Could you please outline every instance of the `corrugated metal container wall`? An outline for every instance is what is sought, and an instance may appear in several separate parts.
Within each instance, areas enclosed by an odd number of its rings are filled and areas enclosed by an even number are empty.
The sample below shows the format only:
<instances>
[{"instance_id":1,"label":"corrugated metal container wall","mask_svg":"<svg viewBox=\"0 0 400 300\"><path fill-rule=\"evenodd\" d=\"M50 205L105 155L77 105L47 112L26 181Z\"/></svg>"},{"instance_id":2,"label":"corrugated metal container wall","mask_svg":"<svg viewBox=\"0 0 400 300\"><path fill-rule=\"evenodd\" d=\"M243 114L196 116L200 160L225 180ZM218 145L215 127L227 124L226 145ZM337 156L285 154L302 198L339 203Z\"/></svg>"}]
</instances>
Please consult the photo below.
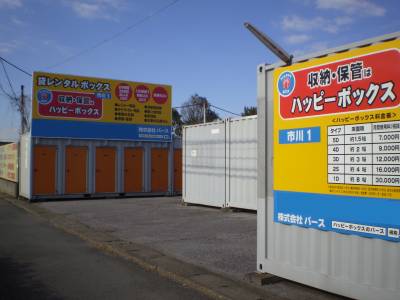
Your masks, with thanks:
<instances>
[{"instance_id":1,"label":"corrugated metal container wall","mask_svg":"<svg viewBox=\"0 0 400 300\"><path fill-rule=\"evenodd\" d=\"M111 197L122 196L161 195L170 195L175 194L174 187L173 148L181 149L181 139L175 139L171 143L165 142L139 142L104 140L67 139L47 138L32 138L28 135L21 137L21 171L20 194L29 199L73 198L107 196ZM32 166L38 158L37 154L49 155L47 149L55 149L54 165L55 171L50 181L54 181L54 192L35 190L35 183L40 188L40 183L34 175L42 169L47 172L49 168L43 168L43 164L37 168ZM158 169L157 165L152 164L151 153L154 148L166 150L165 175L167 185L165 190L152 192L151 169ZM125 165L126 153L127 149L139 149L141 154L141 174L127 174L132 166ZM125 180L136 180L135 185L139 187L139 191L126 190ZM104 183L99 185L100 180L110 181L110 173L114 173L111 187L105 189ZM77 172L81 175L81 180L69 178ZM76 163L77 158L87 166L80 166L78 171ZM114 168L115 172L110 172Z\"/></svg>"},{"instance_id":2,"label":"corrugated metal container wall","mask_svg":"<svg viewBox=\"0 0 400 300\"><path fill-rule=\"evenodd\" d=\"M260 65L258 69L258 168L258 179L257 246L257 271L266 272L332 292L359 299L387 299L396 300L400 299L400 243L362 237L281 224L274 222L273 173L272 167L273 157L272 149L273 141L273 72L275 68L283 65ZM335 49L329 53L338 52L375 43L378 39L374 39ZM379 41L388 40L398 37L399 33L382 37ZM309 58L326 55L328 53L320 53Z\"/></svg>"},{"instance_id":3,"label":"corrugated metal container wall","mask_svg":"<svg viewBox=\"0 0 400 300\"><path fill-rule=\"evenodd\" d=\"M29 134L21 135L20 143L19 174L19 194L23 197L30 199L31 197L31 150L31 138Z\"/></svg>"},{"instance_id":4,"label":"corrugated metal container wall","mask_svg":"<svg viewBox=\"0 0 400 300\"><path fill-rule=\"evenodd\" d=\"M227 195L227 206L232 207L245 209L256 210L257 206L257 116L245 117L247 118L232 119L227 122L227 142L228 180L229 185L228 187L229 195Z\"/></svg>"},{"instance_id":5,"label":"corrugated metal container wall","mask_svg":"<svg viewBox=\"0 0 400 300\"><path fill-rule=\"evenodd\" d=\"M225 122L216 122L214 123L204 124L186 127L183 128L183 197L183 201L190 203L221 207L225 207L225 174L226 170L225 153Z\"/></svg>"},{"instance_id":6,"label":"corrugated metal container wall","mask_svg":"<svg viewBox=\"0 0 400 300\"><path fill-rule=\"evenodd\" d=\"M220 207L231 207L256 210L257 204L257 116L229 119L218 122L183 127L183 202Z\"/></svg>"},{"instance_id":7,"label":"corrugated metal container wall","mask_svg":"<svg viewBox=\"0 0 400 300\"><path fill-rule=\"evenodd\" d=\"M173 192L177 195L181 195L182 193L182 172L183 174L182 167L183 163L182 146L182 138L180 137L174 137L172 142L171 145L172 145L172 149L169 153L170 157L170 161L172 162L172 166L170 169L170 175L169 175L172 181L170 184L171 184Z\"/></svg>"}]
</instances>

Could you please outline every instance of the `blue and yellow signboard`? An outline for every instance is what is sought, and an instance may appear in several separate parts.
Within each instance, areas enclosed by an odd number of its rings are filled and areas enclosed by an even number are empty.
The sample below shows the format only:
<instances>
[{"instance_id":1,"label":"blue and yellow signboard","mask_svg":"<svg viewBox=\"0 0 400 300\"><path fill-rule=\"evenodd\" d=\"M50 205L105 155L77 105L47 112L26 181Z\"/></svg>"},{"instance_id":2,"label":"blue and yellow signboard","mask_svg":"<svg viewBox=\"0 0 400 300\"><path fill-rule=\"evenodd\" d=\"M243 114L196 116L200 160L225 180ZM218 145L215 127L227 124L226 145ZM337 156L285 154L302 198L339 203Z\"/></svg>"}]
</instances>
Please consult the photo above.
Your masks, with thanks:
<instances>
[{"instance_id":1,"label":"blue and yellow signboard","mask_svg":"<svg viewBox=\"0 0 400 300\"><path fill-rule=\"evenodd\" d=\"M274 73L274 191L275 206L274 217L275 222L305 227L400 242L400 50L400 40L393 40L324 57L276 69Z\"/></svg>"},{"instance_id":2,"label":"blue and yellow signboard","mask_svg":"<svg viewBox=\"0 0 400 300\"><path fill-rule=\"evenodd\" d=\"M157 141L169 141L171 137L171 86L136 82L58 74L39 72L35 72L33 76L32 117L32 136L49 137L130 140Z\"/></svg>"}]
</instances>

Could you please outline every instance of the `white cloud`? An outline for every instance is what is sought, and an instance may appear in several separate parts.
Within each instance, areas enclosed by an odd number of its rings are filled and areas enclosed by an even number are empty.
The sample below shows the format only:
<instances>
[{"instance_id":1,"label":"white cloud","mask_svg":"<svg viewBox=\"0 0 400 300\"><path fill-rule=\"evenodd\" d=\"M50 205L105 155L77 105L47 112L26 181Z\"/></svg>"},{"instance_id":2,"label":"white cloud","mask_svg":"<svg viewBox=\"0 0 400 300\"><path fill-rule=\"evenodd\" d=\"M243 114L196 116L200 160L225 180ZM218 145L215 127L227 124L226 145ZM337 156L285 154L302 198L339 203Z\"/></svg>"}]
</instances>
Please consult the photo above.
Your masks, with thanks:
<instances>
[{"instance_id":1,"label":"white cloud","mask_svg":"<svg viewBox=\"0 0 400 300\"><path fill-rule=\"evenodd\" d=\"M0 0L0 7L17 8L22 6L22 1L20 0Z\"/></svg>"},{"instance_id":2,"label":"white cloud","mask_svg":"<svg viewBox=\"0 0 400 300\"><path fill-rule=\"evenodd\" d=\"M21 26L25 24L25 23L16 17L13 17L12 16L11 21L14 25Z\"/></svg>"},{"instance_id":3,"label":"white cloud","mask_svg":"<svg viewBox=\"0 0 400 300\"><path fill-rule=\"evenodd\" d=\"M100 11L101 11L100 5L96 4L87 3L79 2L74 2L71 4L74 11L80 16L84 18L97 18L101 17L102 18L108 18L109 16L108 14L104 12L100 15Z\"/></svg>"},{"instance_id":4,"label":"white cloud","mask_svg":"<svg viewBox=\"0 0 400 300\"><path fill-rule=\"evenodd\" d=\"M300 32L306 32L320 30L331 33L338 33L341 27L349 24L353 22L352 18L344 17L338 17L333 19L320 17L320 16L312 18L304 18L294 15L290 16L284 16L282 21L282 25L283 29L288 30Z\"/></svg>"},{"instance_id":5,"label":"white cloud","mask_svg":"<svg viewBox=\"0 0 400 300\"><path fill-rule=\"evenodd\" d=\"M117 9L124 7L125 7L125 1L117 0L96 0L96 2L101 3L104 5L106 5L114 8Z\"/></svg>"},{"instance_id":6,"label":"white cloud","mask_svg":"<svg viewBox=\"0 0 400 300\"><path fill-rule=\"evenodd\" d=\"M316 0L316 4L317 8L324 9L334 9L338 10L347 14L353 14L357 13L362 15L379 16L384 16L386 12L385 8L375 3L373 3L367 0Z\"/></svg>"},{"instance_id":7,"label":"white cloud","mask_svg":"<svg viewBox=\"0 0 400 300\"><path fill-rule=\"evenodd\" d=\"M311 36L306 34L294 34L286 37L285 40L288 44L301 44L306 42L310 40L311 40Z\"/></svg>"},{"instance_id":8,"label":"white cloud","mask_svg":"<svg viewBox=\"0 0 400 300\"><path fill-rule=\"evenodd\" d=\"M296 58L297 57L315 52L317 52L328 49L329 47L328 42L315 42L310 44L309 44L305 47L293 50L293 54Z\"/></svg>"},{"instance_id":9,"label":"white cloud","mask_svg":"<svg viewBox=\"0 0 400 300\"><path fill-rule=\"evenodd\" d=\"M83 18L92 19L103 19L116 20L116 13L125 7L125 0L74 0L72 1L66 1L65 3L70 6L77 15Z\"/></svg>"},{"instance_id":10,"label":"white cloud","mask_svg":"<svg viewBox=\"0 0 400 300\"><path fill-rule=\"evenodd\" d=\"M290 16L284 16L282 23L283 29L287 30L304 31L311 31L313 28L318 27L323 23L323 19L320 17L313 18L309 19L304 18L294 15Z\"/></svg>"},{"instance_id":11,"label":"white cloud","mask_svg":"<svg viewBox=\"0 0 400 300\"><path fill-rule=\"evenodd\" d=\"M20 43L19 43L15 40L8 42L0 42L0 54L8 54L10 53L18 47Z\"/></svg>"},{"instance_id":12,"label":"white cloud","mask_svg":"<svg viewBox=\"0 0 400 300\"><path fill-rule=\"evenodd\" d=\"M335 23L339 26L346 25L353 23L354 19L348 16L339 16L341 17L337 17L334 19Z\"/></svg>"},{"instance_id":13,"label":"white cloud","mask_svg":"<svg viewBox=\"0 0 400 300\"><path fill-rule=\"evenodd\" d=\"M322 29L326 31L326 32L335 33L339 32L344 26L351 24L354 22L354 19L347 16L339 16L341 17L337 17L331 20L328 19L327 22L327 26Z\"/></svg>"},{"instance_id":14,"label":"white cloud","mask_svg":"<svg viewBox=\"0 0 400 300\"><path fill-rule=\"evenodd\" d=\"M316 42L312 44L311 44L309 49L310 49L311 52L316 52L328 49L328 42Z\"/></svg>"}]
</instances>

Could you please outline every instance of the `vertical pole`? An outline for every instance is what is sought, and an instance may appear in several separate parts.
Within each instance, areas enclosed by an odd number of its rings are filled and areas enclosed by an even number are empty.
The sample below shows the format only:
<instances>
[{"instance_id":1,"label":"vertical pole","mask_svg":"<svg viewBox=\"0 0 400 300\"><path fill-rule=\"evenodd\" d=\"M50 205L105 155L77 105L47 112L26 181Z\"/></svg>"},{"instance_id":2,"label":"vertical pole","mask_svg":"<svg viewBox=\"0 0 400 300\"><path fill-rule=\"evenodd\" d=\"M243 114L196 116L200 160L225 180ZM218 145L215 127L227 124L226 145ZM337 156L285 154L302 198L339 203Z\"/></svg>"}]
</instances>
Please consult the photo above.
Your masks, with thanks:
<instances>
[{"instance_id":1,"label":"vertical pole","mask_svg":"<svg viewBox=\"0 0 400 300\"><path fill-rule=\"evenodd\" d=\"M21 134L24 134L26 129L25 126L25 114L24 91L24 85L21 85L21 95L19 108L21 120Z\"/></svg>"},{"instance_id":2,"label":"vertical pole","mask_svg":"<svg viewBox=\"0 0 400 300\"><path fill-rule=\"evenodd\" d=\"M203 123L206 123L206 103L207 102L203 101Z\"/></svg>"}]
</instances>

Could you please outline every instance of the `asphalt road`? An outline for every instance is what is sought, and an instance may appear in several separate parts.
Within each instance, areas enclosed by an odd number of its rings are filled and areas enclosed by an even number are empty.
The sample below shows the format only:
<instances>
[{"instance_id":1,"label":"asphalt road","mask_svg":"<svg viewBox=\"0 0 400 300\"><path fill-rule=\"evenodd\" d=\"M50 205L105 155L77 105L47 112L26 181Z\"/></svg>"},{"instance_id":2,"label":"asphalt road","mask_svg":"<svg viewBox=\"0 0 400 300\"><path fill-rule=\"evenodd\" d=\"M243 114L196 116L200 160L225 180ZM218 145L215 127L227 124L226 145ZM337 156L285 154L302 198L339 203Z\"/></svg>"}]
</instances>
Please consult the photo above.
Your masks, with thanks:
<instances>
[{"instance_id":1,"label":"asphalt road","mask_svg":"<svg viewBox=\"0 0 400 300\"><path fill-rule=\"evenodd\" d=\"M183 261L196 265L202 266L213 272L222 274L242 280L246 273L254 272L256 268L256 237L257 217L255 213L242 212L238 213L223 212L219 209L197 206L182 206L180 197L150 197L145 198L129 198L88 200L51 201L39 203L37 205L58 214L66 216L101 232L107 232L123 240L130 241L150 247Z\"/></svg>"},{"instance_id":2,"label":"asphalt road","mask_svg":"<svg viewBox=\"0 0 400 300\"><path fill-rule=\"evenodd\" d=\"M81 240L56 229L42 220L15 207L4 200L0 200L0 299L161 299L207 299L206 297L198 293L159 276L155 273L148 272L133 264L100 252Z\"/></svg>"},{"instance_id":3,"label":"asphalt road","mask_svg":"<svg viewBox=\"0 0 400 300\"><path fill-rule=\"evenodd\" d=\"M77 221L99 232L104 232L124 241L128 241L151 248L184 262L202 267L210 271L240 281L244 281L245 273L254 272L256 268L256 242L257 214L247 212L223 212L219 209L199 206L182 206L180 197L145 197L141 198L127 198L84 200L50 201L38 203L34 205L60 215L72 221ZM283 280L260 287L271 297L300 300L340 300L345 298L286 280Z\"/></svg>"}]
</instances>

